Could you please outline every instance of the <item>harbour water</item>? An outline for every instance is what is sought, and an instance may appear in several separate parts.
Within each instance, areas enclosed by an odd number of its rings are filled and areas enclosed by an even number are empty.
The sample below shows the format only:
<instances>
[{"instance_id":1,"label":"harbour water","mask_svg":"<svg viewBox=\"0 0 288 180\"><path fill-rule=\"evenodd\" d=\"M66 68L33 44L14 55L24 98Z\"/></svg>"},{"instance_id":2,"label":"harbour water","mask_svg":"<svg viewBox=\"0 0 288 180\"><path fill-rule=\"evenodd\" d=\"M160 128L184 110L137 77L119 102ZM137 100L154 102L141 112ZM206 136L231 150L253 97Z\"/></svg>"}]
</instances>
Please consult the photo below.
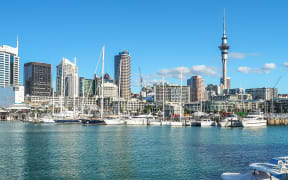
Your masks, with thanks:
<instances>
[{"instance_id":1,"label":"harbour water","mask_svg":"<svg viewBox=\"0 0 288 180\"><path fill-rule=\"evenodd\" d=\"M273 157L288 155L288 127L282 126L252 129L236 128L226 128L210 127L206 128L196 127L178 127L126 126L87 126L76 124L67 125L47 124L37 124L17 122L0 122L0 169L1 179L220 179L220 174L224 172L247 172L249 163L256 162L267 162Z\"/></svg>"}]
</instances>

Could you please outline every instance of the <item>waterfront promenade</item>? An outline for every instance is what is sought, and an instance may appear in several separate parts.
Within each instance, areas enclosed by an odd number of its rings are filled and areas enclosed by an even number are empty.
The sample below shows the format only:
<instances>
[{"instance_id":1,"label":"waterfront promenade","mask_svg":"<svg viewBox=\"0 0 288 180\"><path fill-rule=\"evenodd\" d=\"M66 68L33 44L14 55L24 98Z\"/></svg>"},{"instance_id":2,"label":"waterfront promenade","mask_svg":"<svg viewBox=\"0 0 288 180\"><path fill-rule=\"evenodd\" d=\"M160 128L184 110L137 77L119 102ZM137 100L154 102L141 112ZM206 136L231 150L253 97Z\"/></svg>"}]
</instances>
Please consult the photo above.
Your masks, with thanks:
<instances>
[{"instance_id":1,"label":"waterfront promenade","mask_svg":"<svg viewBox=\"0 0 288 180\"><path fill-rule=\"evenodd\" d=\"M159 126L155 127L149 126L95 126L73 125L41 124L26 123L14 121L10 122L0 122L0 167L1 179L219 179L221 172L247 172L249 162L264 162L273 157L287 155L288 141L288 127L283 126L252 129L239 128L197 127L186 128Z\"/></svg>"}]
</instances>

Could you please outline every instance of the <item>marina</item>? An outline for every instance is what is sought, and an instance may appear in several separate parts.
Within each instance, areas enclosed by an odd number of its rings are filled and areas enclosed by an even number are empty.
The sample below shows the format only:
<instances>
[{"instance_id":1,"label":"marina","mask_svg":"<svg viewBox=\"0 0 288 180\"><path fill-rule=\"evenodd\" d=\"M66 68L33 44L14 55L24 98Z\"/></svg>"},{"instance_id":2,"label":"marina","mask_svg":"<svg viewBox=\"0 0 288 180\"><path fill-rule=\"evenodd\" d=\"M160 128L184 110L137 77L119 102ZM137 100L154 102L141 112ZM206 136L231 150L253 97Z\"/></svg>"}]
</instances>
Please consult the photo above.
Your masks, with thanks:
<instances>
[{"instance_id":1,"label":"marina","mask_svg":"<svg viewBox=\"0 0 288 180\"><path fill-rule=\"evenodd\" d=\"M51 179L55 178L84 179L220 179L220 175L224 172L234 172L245 173L251 171L249 164L256 162L266 162L274 157L286 156L288 146L288 127L282 126L267 126L267 128L203 128L199 127L179 128L168 126L87 126L76 124L60 124L28 123L17 121L0 122L0 162L1 166L0 171L2 179Z\"/></svg>"}]
</instances>

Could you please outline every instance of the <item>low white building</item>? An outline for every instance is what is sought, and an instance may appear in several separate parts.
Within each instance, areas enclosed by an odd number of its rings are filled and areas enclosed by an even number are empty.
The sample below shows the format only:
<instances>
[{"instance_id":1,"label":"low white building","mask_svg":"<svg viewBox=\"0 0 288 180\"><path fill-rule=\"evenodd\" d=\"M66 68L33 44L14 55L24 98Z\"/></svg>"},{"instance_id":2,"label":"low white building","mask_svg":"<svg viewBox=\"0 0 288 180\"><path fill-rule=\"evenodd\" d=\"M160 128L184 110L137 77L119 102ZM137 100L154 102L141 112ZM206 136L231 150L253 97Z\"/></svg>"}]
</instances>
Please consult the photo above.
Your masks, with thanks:
<instances>
[{"instance_id":1,"label":"low white building","mask_svg":"<svg viewBox=\"0 0 288 180\"><path fill-rule=\"evenodd\" d=\"M23 104L24 102L24 86L16 86L14 87L10 87L0 88L0 107L8 108L16 104Z\"/></svg>"}]
</instances>

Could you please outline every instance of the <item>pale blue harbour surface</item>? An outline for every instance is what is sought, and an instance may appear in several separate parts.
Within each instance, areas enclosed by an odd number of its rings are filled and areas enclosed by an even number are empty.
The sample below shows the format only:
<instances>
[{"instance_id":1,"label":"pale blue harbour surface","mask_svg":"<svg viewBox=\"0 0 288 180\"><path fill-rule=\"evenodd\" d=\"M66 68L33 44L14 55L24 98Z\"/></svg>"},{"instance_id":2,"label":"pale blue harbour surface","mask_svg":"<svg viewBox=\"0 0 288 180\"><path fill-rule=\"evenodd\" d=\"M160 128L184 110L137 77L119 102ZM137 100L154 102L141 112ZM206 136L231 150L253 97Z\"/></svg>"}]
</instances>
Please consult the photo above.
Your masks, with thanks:
<instances>
[{"instance_id":1,"label":"pale blue harbour surface","mask_svg":"<svg viewBox=\"0 0 288 180\"><path fill-rule=\"evenodd\" d=\"M221 173L229 171L244 172L249 171L248 164L254 162L267 162L273 157L288 155L288 127L280 126L254 129L232 128L222 128L180 127L176 128L170 127L100 126L66 125L54 125L34 124L18 122L0 122L0 179L219 179Z\"/></svg>"}]
</instances>

